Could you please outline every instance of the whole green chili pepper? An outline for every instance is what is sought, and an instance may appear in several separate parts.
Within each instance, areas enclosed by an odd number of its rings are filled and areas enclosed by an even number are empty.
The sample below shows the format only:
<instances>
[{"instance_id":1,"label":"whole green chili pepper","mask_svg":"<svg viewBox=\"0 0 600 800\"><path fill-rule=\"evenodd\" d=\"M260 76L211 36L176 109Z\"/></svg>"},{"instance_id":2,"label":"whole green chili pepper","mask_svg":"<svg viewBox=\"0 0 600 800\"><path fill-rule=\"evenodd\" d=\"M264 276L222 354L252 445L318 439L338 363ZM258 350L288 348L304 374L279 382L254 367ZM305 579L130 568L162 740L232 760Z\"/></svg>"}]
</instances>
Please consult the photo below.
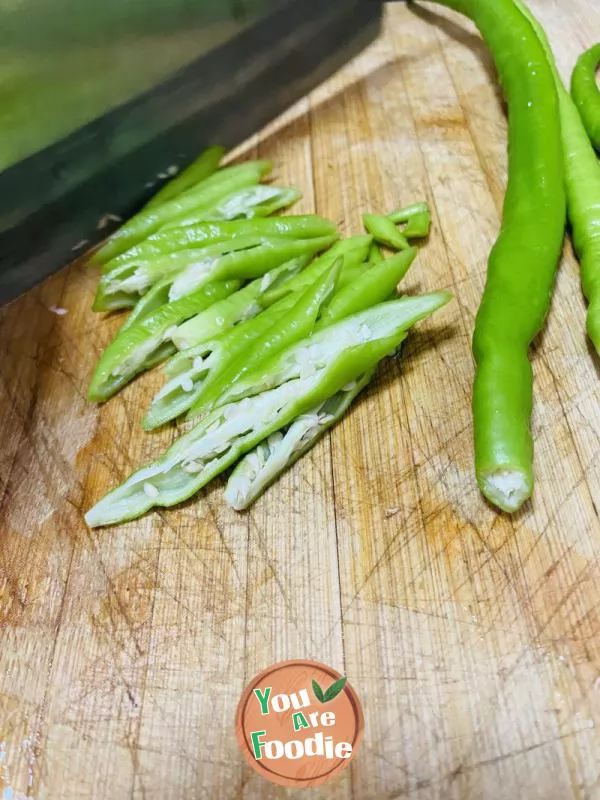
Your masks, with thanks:
<instances>
[{"instance_id":1,"label":"whole green chili pepper","mask_svg":"<svg viewBox=\"0 0 600 800\"><path fill-rule=\"evenodd\" d=\"M365 228L373 237L378 242L396 250L408 249L411 246L405 236L400 232L389 218L378 214L363 214L363 223Z\"/></svg>"},{"instance_id":2,"label":"whole green chili pepper","mask_svg":"<svg viewBox=\"0 0 600 800\"><path fill-rule=\"evenodd\" d=\"M162 369L169 379L153 399L147 414L142 423L145 429L152 429L180 416L191 408L204 389L206 383L212 382L232 364L241 353L248 352L253 342L292 309L297 300L297 293L285 297L256 316L224 332L211 340L206 340L173 356Z\"/></svg>"},{"instance_id":3,"label":"whole green chili pepper","mask_svg":"<svg viewBox=\"0 0 600 800\"><path fill-rule=\"evenodd\" d=\"M177 220L197 209L209 209L232 192L258 183L272 168L271 161L252 161L222 169L200 183L197 188L171 200L141 211L110 236L106 243L93 255L92 262L101 264L132 247L170 221Z\"/></svg>"},{"instance_id":4,"label":"whole green chili pepper","mask_svg":"<svg viewBox=\"0 0 600 800\"><path fill-rule=\"evenodd\" d=\"M324 433L340 420L356 397L371 379L373 372L369 371L348 384L319 405L298 417L286 428L281 431L277 431L259 443L255 449L249 452L239 461L228 480L224 496L229 505L237 511L248 508L268 486L272 484L280 475L314 446Z\"/></svg>"},{"instance_id":5,"label":"whole green chili pepper","mask_svg":"<svg viewBox=\"0 0 600 800\"><path fill-rule=\"evenodd\" d=\"M258 184L237 190L227 195L214 204L202 206L165 224L161 229L166 231L176 227L184 227L196 224L203 221L232 220L243 218L249 219L254 218L266 217L281 209L287 208L295 203L302 197L302 193L296 187L280 187L272 185Z\"/></svg>"},{"instance_id":6,"label":"whole green chili pepper","mask_svg":"<svg viewBox=\"0 0 600 800\"><path fill-rule=\"evenodd\" d=\"M154 506L168 507L186 500L258 443L308 410L319 405L353 380L373 369L380 359L394 351L405 336L406 328L412 324L410 314L396 312L399 306L413 305L415 321L428 315L449 299L446 292L419 298L403 298L385 306L398 304L396 308L372 309L370 333L355 331L346 342L346 347L334 347L335 357L322 361L321 352L306 372L306 376L275 383L273 389L259 393L251 399L244 399L216 409L191 430L179 439L155 462L137 471L122 485L101 499L85 516L87 524L92 527L111 524L138 517ZM357 322L358 327L364 325L362 316Z\"/></svg>"},{"instance_id":7,"label":"whole green chili pepper","mask_svg":"<svg viewBox=\"0 0 600 800\"><path fill-rule=\"evenodd\" d=\"M335 293L333 297L324 309L316 327L320 329L349 316L390 298L394 294L398 284L406 274L418 252L416 248L409 248L379 262L363 271L352 281Z\"/></svg>"},{"instance_id":8,"label":"whole green chili pepper","mask_svg":"<svg viewBox=\"0 0 600 800\"><path fill-rule=\"evenodd\" d=\"M359 235L340 240L299 274L290 280L278 284L261 294L260 303L266 308L289 293L300 291L308 286L327 270L338 257L343 257L343 265L337 287L344 285L349 278L355 277L354 268L362 263L367 257L372 240L371 236Z\"/></svg>"},{"instance_id":9,"label":"whole green chili pepper","mask_svg":"<svg viewBox=\"0 0 600 800\"><path fill-rule=\"evenodd\" d=\"M197 185L216 171L225 152L225 148L218 146L213 146L204 150L199 157L172 179L167 182L151 199L144 208L153 207L180 195L184 192Z\"/></svg>"},{"instance_id":10,"label":"whole green chili pepper","mask_svg":"<svg viewBox=\"0 0 600 800\"><path fill-rule=\"evenodd\" d=\"M286 314L253 340L251 347L242 352L223 369L212 374L210 380L205 380L200 393L195 399L188 415L188 419L210 410L218 401L222 393L262 364L294 343L309 336L313 329L321 308L333 294L343 261L338 257L325 273L303 292Z\"/></svg>"},{"instance_id":11,"label":"whole green chili pepper","mask_svg":"<svg viewBox=\"0 0 600 800\"><path fill-rule=\"evenodd\" d=\"M579 58L573 71L571 81L571 93L591 142L596 149L600 152L600 90L597 83L596 72L600 63L600 41L583 53Z\"/></svg>"},{"instance_id":12,"label":"whole green chili pepper","mask_svg":"<svg viewBox=\"0 0 600 800\"><path fill-rule=\"evenodd\" d=\"M336 234L336 228L333 223L315 215L282 216L282 217L201 222L187 227L160 230L129 250L102 265L102 272L107 273L126 264L149 259L183 250L204 247L232 239L250 236L274 236L286 238L309 238Z\"/></svg>"},{"instance_id":13,"label":"whole green chili pepper","mask_svg":"<svg viewBox=\"0 0 600 800\"><path fill-rule=\"evenodd\" d=\"M471 18L479 29L494 58L508 103L508 179L501 232L489 256L487 281L476 320L473 346L476 365L473 404L476 469L480 489L490 501L505 511L515 512L531 494L533 487L532 457L533 445L529 424L532 405L532 372L528 357L529 346L543 325L548 310L563 238L565 222L565 195L557 96L552 73L542 47L529 22L511 0L437 0Z\"/></svg>"},{"instance_id":14,"label":"whole green chili pepper","mask_svg":"<svg viewBox=\"0 0 600 800\"><path fill-rule=\"evenodd\" d=\"M311 256L301 256L279 266L253 281L221 302L217 303L178 326L172 337L173 342L179 350L184 350L211 339L242 321L252 318L262 311L262 306L259 302L260 295L272 285L290 278L299 273L309 262Z\"/></svg>"},{"instance_id":15,"label":"whole green chili pepper","mask_svg":"<svg viewBox=\"0 0 600 800\"><path fill-rule=\"evenodd\" d=\"M235 252L230 252L218 257L206 259L199 258L174 276L169 295L170 299L175 299L191 292L209 280L232 278L252 279L263 275L268 271L294 258L306 255L313 255L322 250L329 248L337 239L336 235L300 240L286 239L274 237L265 237L261 243L253 247Z\"/></svg>"},{"instance_id":16,"label":"whole green chili pepper","mask_svg":"<svg viewBox=\"0 0 600 800\"><path fill-rule=\"evenodd\" d=\"M516 0L519 7L532 25L545 51L552 70L558 95L564 160L568 218L571 224L574 246L580 262L583 291L589 302L586 322L587 332L597 351L600 355L600 164L588 138L581 118L559 75L550 45L543 29L524 4Z\"/></svg>"},{"instance_id":17,"label":"whole green chili pepper","mask_svg":"<svg viewBox=\"0 0 600 800\"><path fill-rule=\"evenodd\" d=\"M154 365L175 352L176 348L170 341L170 332L176 324L236 291L241 283L236 280L211 282L188 296L161 306L143 317L124 331L120 331L101 356L90 385L88 396L91 401L103 402L120 390L136 375Z\"/></svg>"}]
</instances>

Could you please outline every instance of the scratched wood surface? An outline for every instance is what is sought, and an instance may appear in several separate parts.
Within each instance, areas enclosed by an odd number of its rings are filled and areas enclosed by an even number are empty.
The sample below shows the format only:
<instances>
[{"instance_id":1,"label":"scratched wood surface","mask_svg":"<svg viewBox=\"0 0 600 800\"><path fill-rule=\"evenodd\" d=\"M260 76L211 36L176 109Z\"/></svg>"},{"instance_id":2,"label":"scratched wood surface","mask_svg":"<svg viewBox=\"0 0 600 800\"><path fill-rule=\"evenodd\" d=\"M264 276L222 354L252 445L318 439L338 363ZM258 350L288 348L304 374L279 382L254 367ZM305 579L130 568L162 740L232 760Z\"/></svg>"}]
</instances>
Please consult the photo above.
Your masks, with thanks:
<instances>
[{"instance_id":1,"label":"scratched wood surface","mask_svg":"<svg viewBox=\"0 0 600 800\"><path fill-rule=\"evenodd\" d=\"M310 795L330 800L410 797L425 800L456 798L600 798L600 516L600 365L586 344L577 267L567 244L548 327L534 349L536 490L534 502L512 518L498 515L480 499L472 474L470 391L473 370L469 342L490 247L498 229L505 177L505 117L490 58L470 25L452 14L390 6L382 38L353 63L237 152L273 157L279 178L304 188L298 212L316 211L338 221L345 232L360 231L360 214L426 198L433 208L434 230L405 283L409 291L450 288L456 300L409 338L401 365L386 365L348 418L243 516L226 509L218 480L195 503L107 530L89 531L81 511L174 438L176 428L147 436L138 422L161 377L149 374L100 409L84 399L93 364L118 324L90 312L96 274L76 263L0 312L0 797L45 800L85 798L276 798L295 794L269 786L243 765L234 737L234 712L243 687L252 675L281 658L313 657L346 673L362 698L366 721L364 745L348 771ZM579 51L600 37L600 9L595 0L533 2L555 45L560 68L567 75Z\"/></svg>"}]
</instances>

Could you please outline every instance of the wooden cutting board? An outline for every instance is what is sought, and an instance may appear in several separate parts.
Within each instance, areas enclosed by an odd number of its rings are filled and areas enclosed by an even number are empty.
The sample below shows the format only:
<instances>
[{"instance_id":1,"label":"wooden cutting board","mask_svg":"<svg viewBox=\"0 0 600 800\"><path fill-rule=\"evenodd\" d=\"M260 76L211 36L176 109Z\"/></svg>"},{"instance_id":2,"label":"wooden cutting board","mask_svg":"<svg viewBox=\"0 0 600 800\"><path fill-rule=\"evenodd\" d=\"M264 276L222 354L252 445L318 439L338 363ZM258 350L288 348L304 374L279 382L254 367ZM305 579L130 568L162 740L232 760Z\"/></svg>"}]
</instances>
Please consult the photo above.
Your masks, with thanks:
<instances>
[{"instance_id":1,"label":"wooden cutting board","mask_svg":"<svg viewBox=\"0 0 600 800\"><path fill-rule=\"evenodd\" d=\"M577 266L567 243L548 326L534 348L536 475L535 500L510 519L484 504L473 480L470 405L472 367L470 340L489 250L498 230L505 178L506 121L490 58L472 27L457 16L391 5L382 38L353 63L237 153L274 158L279 179L304 188L297 212L317 212L338 221L346 233L361 231L361 214L427 198L434 212L433 233L405 282L408 291L450 288L456 300L410 336L400 366L387 365L341 425L283 478L245 515L227 510L219 480L196 502L111 529L89 531L81 515L100 495L176 437L176 428L147 436L138 423L161 378L148 374L100 409L84 398L94 363L120 322L90 312L97 273L77 262L2 311L0 369L0 797L188 800L192 798L275 798L294 794L272 787L245 767L234 737L234 712L244 685L255 673L278 660L293 657L316 658L347 674L362 700L366 721L364 745L348 771L311 793L311 798L440 798L549 799L600 798L600 364L586 342ZM565 76L580 50L600 38L600 8L595 0L531 2L547 28Z\"/></svg>"}]
</instances>

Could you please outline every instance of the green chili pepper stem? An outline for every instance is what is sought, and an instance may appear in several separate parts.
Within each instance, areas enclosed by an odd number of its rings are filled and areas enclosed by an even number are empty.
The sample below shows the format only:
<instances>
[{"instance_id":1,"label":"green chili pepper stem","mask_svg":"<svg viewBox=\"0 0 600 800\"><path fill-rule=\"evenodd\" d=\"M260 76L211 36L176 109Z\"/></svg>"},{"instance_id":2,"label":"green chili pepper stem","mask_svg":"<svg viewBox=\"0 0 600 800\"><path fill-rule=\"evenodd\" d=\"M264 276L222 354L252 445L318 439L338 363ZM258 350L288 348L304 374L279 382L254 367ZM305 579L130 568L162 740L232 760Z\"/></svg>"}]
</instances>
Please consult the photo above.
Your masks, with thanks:
<instances>
[{"instance_id":1,"label":"green chili pepper stem","mask_svg":"<svg viewBox=\"0 0 600 800\"><path fill-rule=\"evenodd\" d=\"M118 268L123 269L123 265L128 265L185 250L210 246L232 239L253 236L274 236L286 238L309 238L336 234L336 226L327 220L313 215L266 218L204 222L184 227L162 230L152 235L141 244L116 257L102 266L102 274L109 273Z\"/></svg>"},{"instance_id":2,"label":"green chili pepper stem","mask_svg":"<svg viewBox=\"0 0 600 800\"><path fill-rule=\"evenodd\" d=\"M105 496L85 516L87 524L92 527L107 525L138 517L154 506L169 507L188 499L221 472L275 431L290 424L294 419L337 393L341 388L374 368L383 357L396 349L406 334L404 327L390 324L386 336L374 339L364 333L359 345L353 340L332 360L328 360L308 376L289 380L248 400L244 399L216 409L177 441L155 462L137 471L122 485ZM448 293L438 293L438 304L448 301ZM410 298L413 304L419 304L415 298Z\"/></svg>"},{"instance_id":3,"label":"green chili pepper stem","mask_svg":"<svg viewBox=\"0 0 600 800\"><path fill-rule=\"evenodd\" d=\"M158 205L179 195L200 183L216 171L225 153L225 148L218 146L213 146L204 150L201 155L186 168L165 184L151 199L146 205L146 209Z\"/></svg>"},{"instance_id":4,"label":"green chili pepper stem","mask_svg":"<svg viewBox=\"0 0 600 800\"><path fill-rule=\"evenodd\" d=\"M179 219L196 209L202 208L209 209L232 192L255 184L271 170L271 161L255 161L224 168L203 181L197 188L178 197L151 208L143 210L118 229L94 255L91 261L101 264L128 249L156 231L167 222Z\"/></svg>"},{"instance_id":5,"label":"green chili pepper stem","mask_svg":"<svg viewBox=\"0 0 600 800\"><path fill-rule=\"evenodd\" d=\"M424 202L422 203L416 203L396 210L387 215L388 219L392 221L395 224L408 223L412 217L426 214L430 216L429 205Z\"/></svg>"},{"instance_id":6,"label":"green chili pepper stem","mask_svg":"<svg viewBox=\"0 0 600 800\"><path fill-rule=\"evenodd\" d=\"M358 312L369 308L390 298L395 292L398 284L406 274L418 252L416 248L411 248L400 252L389 258L383 260L364 270L351 282L336 293L324 309L316 327L319 330Z\"/></svg>"},{"instance_id":7,"label":"green chili pepper stem","mask_svg":"<svg viewBox=\"0 0 600 800\"><path fill-rule=\"evenodd\" d=\"M382 215L374 214L363 214L363 223L365 228L374 238L378 242L395 250L400 250L407 249L411 246L405 236L400 232L389 218Z\"/></svg>"},{"instance_id":8,"label":"green chili pepper stem","mask_svg":"<svg viewBox=\"0 0 600 800\"><path fill-rule=\"evenodd\" d=\"M530 22L546 53L553 75L558 95L565 173L565 183L567 199L567 211L572 230L573 243L580 262L582 287L588 302L586 322L587 332L598 354L600 354L600 164L589 140L583 123L575 105L560 77L549 42L542 27L520 0L514 0Z\"/></svg>"},{"instance_id":9,"label":"green chili pepper stem","mask_svg":"<svg viewBox=\"0 0 600 800\"><path fill-rule=\"evenodd\" d=\"M237 290L240 284L238 280L209 283L194 294L177 301L163 305L140 319L124 331L120 331L101 356L90 385L88 396L91 401L103 402L125 386L135 375L157 363L155 356L158 348L170 339L170 332L177 323ZM176 348L171 344L167 356Z\"/></svg>"},{"instance_id":10,"label":"green chili pepper stem","mask_svg":"<svg viewBox=\"0 0 600 800\"><path fill-rule=\"evenodd\" d=\"M511 0L437 0L443 4L465 14L474 21L492 53L508 103L508 179L501 232L489 256L487 281L476 320L473 347L476 364L473 405L476 472L481 491L493 504L508 512L515 512L531 494L533 486L533 444L529 425L532 406L532 372L528 357L529 345L542 327L548 310L562 245L565 222L565 196L558 105L553 76L543 49L529 22Z\"/></svg>"},{"instance_id":11,"label":"green chili pepper stem","mask_svg":"<svg viewBox=\"0 0 600 800\"><path fill-rule=\"evenodd\" d=\"M600 41L583 53L579 58L573 71L571 81L571 93L589 138L595 149L600 151L600 88L597 82L597 70L600 65Z\"/></svg>"},{"instance_id":12,"label":"green chili pepper stem","mask_svg":"<svg viewBox=\"0 0 600 800\"><path fill-rule=\"evenodd\" d=\"M312 331L321 308L333 294L343 261L338 257L325 273L303 292L285 316L279 319L259 336L252 341L252 347L243 352L227 366L204 383L201 393L196 398L188 414L188 419L196 417L201 413L205 413L217 404L224 391L229 390L246 375L250 374L271 358L296 342L310 335Z\"/></svg>"},{"instance_id":13,"label":"green chili pepper stem","mask_svg":"<svg viewBox=\"0 0 600 800\"><path fill-rule=\"evenodd\" d=\"M275 432L242 458L229 477L224 496L230 506L239 511L246 509L287 469L312 448L327 431L340 420L356 397L371 379L373 373L371 370L358 378L319 405L297 418L284 430Z\"/></svg>"}]
</instances>

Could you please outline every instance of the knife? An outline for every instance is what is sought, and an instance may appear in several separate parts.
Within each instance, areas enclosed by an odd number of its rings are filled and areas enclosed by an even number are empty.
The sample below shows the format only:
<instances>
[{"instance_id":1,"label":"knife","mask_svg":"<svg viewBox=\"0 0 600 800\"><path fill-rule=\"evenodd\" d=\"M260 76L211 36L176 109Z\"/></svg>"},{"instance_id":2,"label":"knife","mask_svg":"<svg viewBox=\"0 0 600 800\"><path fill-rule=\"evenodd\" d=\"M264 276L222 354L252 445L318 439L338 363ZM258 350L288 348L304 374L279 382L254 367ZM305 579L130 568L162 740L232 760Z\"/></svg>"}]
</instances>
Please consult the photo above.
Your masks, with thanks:
<instances>
[{"instance_id":1,"label":"knife","mask_svg":"<svg viewBox=\"0 0 600 800\"><path fill-rule=\"evenodd\" d=\"M105 0L100 4L87 0L22 0L9 10L0 5L0 37L5 40L0 77L0 122L3 132L0 147L0 304L8 302L108 235L120 221L136 211L171 173L187 165L204 147L214 144L232 147L260 128L334 72L378 36L382 13L382 0L202 0L194 5L187 0Z\"/></svg>"}]
</instances>

